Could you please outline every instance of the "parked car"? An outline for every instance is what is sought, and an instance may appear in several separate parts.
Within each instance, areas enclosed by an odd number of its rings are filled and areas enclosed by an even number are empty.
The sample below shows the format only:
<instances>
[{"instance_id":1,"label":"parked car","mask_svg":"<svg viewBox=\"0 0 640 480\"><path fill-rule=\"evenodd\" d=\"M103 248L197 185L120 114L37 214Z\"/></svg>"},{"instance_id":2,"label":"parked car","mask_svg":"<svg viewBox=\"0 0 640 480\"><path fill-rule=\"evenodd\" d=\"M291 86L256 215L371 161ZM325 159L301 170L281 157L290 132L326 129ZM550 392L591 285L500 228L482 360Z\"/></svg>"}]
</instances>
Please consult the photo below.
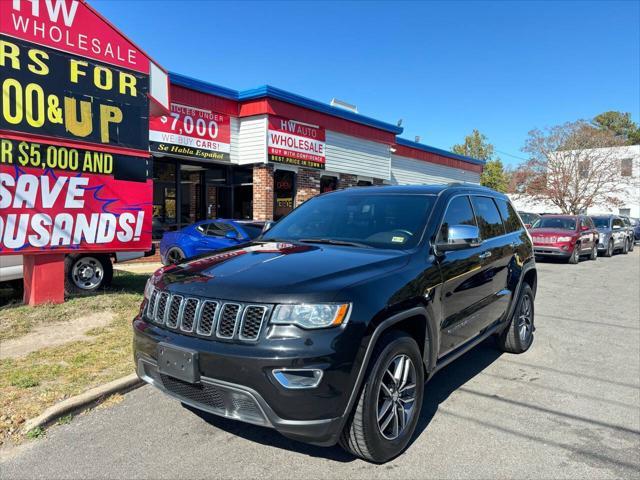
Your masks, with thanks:
<instances>
[{"instance_id":1,"label":"parked car","mask_svg":"<svg viewBox=\"0 0 640 480\"><path fill-rule=\"evenodd\" d=\"M640 219L631 217L629 217L630 219L631 225L633 226L634 230L634 242L640 242Z\"/></svg>"},{"instance_id":2,"label":"parked car","mask_svg":"<svg viewBox=\"0 0 640 480\"><path fill-rule=\"evenodd\" d=\"M637 220L632 218L624 215L619 215L623 222L627 231L629 245L628 250L630 252L634 250L635 242L635 232L638 226ZM634 221L635 220L635 224Z\"/></svg>"},{"instance_id":3,"label":"parked car","mask_svg":"<svg viewBox=\"0 0 640 480\"><path fill-rule=\"evenodd\" d=\"M141 252L137 251L127 252L70 254L65 256L65 295L89 293L108 286L111 282L113 274L113 263L123 262L155 254L155 247L148 252ZM0 259L0 282L11 282L14 287L18 289L22 288L23 282L23 257L19 255L2 255Z\"/></svg>"},{"instance_id":4,"label":"parked car","mask_svg":"<svg viewBox=\"0 0 640 480\"><path fill-rule=\"evenodd\" d=\"M500 350L522 354L532 345L534 332L534 301L537 279L532 242L507 196L480 186L459 185L362 187L321 194L304 203L251 242L209 256L159 269L148 281L139 315L133 321L135 362L139 377L193 408L275 429L291 438L329 447L337 442L353 454L373 462L384 462L400 454L408 445L420 417L425 380L486 338L496 336Z\"/></svg>"},{"instance_id":5,"label":"parked car","mask_svg":"<svg viewBox=\"0 0 640 480\"><path fill-rule=\"evenodd\" d=\"M622 219L615 215L599 215L591 217L599 232L598 252L607 257L611 257L616 251L626 254L629 250L629 235Z\"/></svg>"},{"instance_id":6,"label":"parked car","mask_svg":"<svg viewBox=\"0 0 640 480\"><path fill-rule=\"evenodd\" d=\"M518 211L518 213L523 222L525 227L528 229L539 219L541 218L541 215L534 213L525 212L521 211Z\"/></svg>"},{"instance_id":7,"label":"parked car","mask_svg":"<svg viewBox=\"0 0 640 480\"><path fill-rule=\"evenodd\" d=\"M590 217L582 215L561 215L554 214L543 216L534 224L530 230L534 246L535 257L550 257L566 259L571 264L578 264L581 256L587 256L592 260L596 260L598 255L598 243L599 233Z\"/></svg>"},{"instance_id":8,"label":"parked car","mask_svg":"<svg viewBox=\"0 0 640 480\"><path fill-rule=\"evenodd\" d=\"M206 220L195 223L177 231L163 233L160 245L160 254L162 263L166 265L178 263L186 259L243 243L255 239L261 232L265 222L222 219Z\"/></svg>"}]
</instances>

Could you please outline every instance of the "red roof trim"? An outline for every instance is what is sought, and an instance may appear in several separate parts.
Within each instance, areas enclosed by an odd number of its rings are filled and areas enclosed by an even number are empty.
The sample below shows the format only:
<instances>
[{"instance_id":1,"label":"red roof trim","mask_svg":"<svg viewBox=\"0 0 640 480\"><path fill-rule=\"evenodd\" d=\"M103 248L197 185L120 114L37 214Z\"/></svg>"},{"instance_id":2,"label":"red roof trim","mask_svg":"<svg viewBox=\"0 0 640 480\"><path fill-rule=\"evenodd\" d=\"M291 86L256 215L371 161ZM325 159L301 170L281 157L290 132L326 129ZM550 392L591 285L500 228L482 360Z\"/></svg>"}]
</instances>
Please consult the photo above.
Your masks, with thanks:
<instances>
[{"instance_id":1,"label":"red roof trim","mask_svg":"<svg viewBox=\"0 0 640 480\"><path fill-rule=\"evenodd\" d=\"M391 145L395 143L395 134L368 126L357 123L290 104L276 99L263 98L259 99L240 102L239 117L245 117L263 114L268 114L281 116L286 118L324 127L325 129L361 138L368 140Z\"/></svg>"}]
</instances>

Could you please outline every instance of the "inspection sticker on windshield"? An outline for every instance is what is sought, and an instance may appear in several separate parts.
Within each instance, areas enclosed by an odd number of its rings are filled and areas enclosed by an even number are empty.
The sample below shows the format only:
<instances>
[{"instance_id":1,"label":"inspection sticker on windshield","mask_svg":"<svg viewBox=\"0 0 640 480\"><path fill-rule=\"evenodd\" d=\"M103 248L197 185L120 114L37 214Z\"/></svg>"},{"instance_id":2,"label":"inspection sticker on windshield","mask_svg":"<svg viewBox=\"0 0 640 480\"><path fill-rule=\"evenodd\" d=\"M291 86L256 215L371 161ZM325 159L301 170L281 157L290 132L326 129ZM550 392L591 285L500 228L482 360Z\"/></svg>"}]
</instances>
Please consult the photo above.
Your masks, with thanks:
<instances>
[{"instance_id":1,"label":"inspection sticker on windshield","mask_svg":"<svg viewBox=\"0 0 640 480\"><path fill-rule=\"evenodd\" d=\"M404 238L406 237L398 236L393 236L391 240L394 243L404 243L406 239Z\"/></svg>"}]
</instances>

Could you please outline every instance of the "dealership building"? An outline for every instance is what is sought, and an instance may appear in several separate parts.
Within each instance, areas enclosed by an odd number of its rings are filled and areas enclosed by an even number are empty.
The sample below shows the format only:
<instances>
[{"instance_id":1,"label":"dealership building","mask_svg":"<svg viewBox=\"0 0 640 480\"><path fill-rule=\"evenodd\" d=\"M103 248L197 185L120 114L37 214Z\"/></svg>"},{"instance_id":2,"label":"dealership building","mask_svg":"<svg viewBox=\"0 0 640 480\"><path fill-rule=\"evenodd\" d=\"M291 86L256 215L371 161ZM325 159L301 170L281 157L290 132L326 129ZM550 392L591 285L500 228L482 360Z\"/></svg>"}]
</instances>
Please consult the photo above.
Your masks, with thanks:
<instances>
[{"instance_id":1,"label":"dealership building","mask_svg":"<svg viewBox=\"0 0 640 480\"><path fill-rule=\"evenodd\" d=\"M228 218L266 220L277 219L316 194L354 186L464 182L478 183L484 162L400 138L401 127L358 114L354 109L330 105L269 86L242 91L232 90L172 72L170 79L171 112L150 119L150 145L153 157L153 237L158 240L164 231L173 230L196 221L211 218Z\"/></svg>"}]
</instances>

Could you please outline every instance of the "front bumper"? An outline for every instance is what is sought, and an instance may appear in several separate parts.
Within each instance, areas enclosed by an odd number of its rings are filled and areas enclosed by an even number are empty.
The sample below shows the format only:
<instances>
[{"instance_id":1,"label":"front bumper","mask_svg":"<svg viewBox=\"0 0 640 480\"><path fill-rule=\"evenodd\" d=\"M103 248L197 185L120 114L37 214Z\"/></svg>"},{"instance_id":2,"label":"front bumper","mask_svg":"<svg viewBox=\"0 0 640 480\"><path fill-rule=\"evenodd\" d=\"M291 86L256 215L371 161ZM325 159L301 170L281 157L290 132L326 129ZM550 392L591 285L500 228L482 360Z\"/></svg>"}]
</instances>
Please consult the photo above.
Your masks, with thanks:
<instances>
[{"instance_id":1,"label":"front bumper","mask_svg":"<svg viewBox=\"0 0 640 480\"><path fill-rule=\"evenodd\" d=\"M541 257L546 257L567 258L571 256L575 247L576 246L571 246L566 250L560 247L548 246L534 246L534 255Z\"/></svg>"},{"instance_id":2,"label":"front bumper","mask_svg":"<svg viewBox=\"0 0 640 480\"><path fill-rule=\"evenodd\" d=\"M333 350L335 343L316 338L315 344L309 345L308 338L301 338L300 343L290 338L289 343L298 344L297 348L282 348L288 341L268 342L274 346L240 344L208 340L181 334L152 324L139 317L133 321L134 338L133 342L134 354L138 377L191 407L221 416L275 429L290 438L318 445L328 446L337 443L344 420L344 415L355 379L352 370L353 360L345 357L344 348ZM157 345L161 342L198 351L200 382L193 384L160 374L157 367ZM272 371L279 368L321 368L323 372L322 382L316 388L294 390L285 388L274 379Z\"/></svg>"}]
</instances>

